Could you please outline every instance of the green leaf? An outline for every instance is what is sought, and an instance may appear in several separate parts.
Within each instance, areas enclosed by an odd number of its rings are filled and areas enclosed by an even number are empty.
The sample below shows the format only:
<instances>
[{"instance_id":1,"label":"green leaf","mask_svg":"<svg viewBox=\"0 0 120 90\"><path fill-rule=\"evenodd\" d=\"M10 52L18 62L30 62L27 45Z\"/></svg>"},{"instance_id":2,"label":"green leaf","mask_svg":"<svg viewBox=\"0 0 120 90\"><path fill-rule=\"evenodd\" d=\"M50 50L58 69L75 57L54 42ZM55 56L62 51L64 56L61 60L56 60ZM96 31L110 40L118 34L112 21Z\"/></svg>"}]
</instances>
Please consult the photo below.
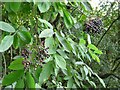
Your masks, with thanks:
<instances>
[{"instance_id":1,"label":"green leaf","mask_svg":"<svg viewBox=\"0 0 120 90\"><path fill-rule=\"evenodd\" d=\"M31 41L31 36L30 32L26 31L20 31L16 34L18 34L20 38L24 43L29 44Z\"/></svg>"},{"instance_id":2,"label":"green leaf","mask_svg":"<svg viewBox=\"0 0 120 90\"><path fill-rule=\"evenodd\" d=\"M40 33L39 38L41 38L52 37L54 33L52 29L46 29L44 30Z\"/></svg>"},{"instance_id":3,"label":"green leaf","mask_svg":"<svg viewBox=\"0 0 120 90\"><path fill-rule=\"evenodd\" d=\"M7 35L9 36L5 36L2 40L0 46L0 52L3 52L9 49L13 43L13 38L14 40L13 36Z\"/></svg>"},{"instance_id":4,"label":"green leaf","mask_svg":"<svg viewBox=\"0 0 120 90\"><path fill-rule=\"evenodd\" d=\"M94 51L93 53L90 49L89 52L93 59L97 61L99 64L100 62L100 60L98 56L94 54Z\"/></svg>"},{"instance_id":5,"label":"green leaf","mask_svg":"<svg viewBox=\"0 0 120 90\"><path fill-rule=\"evenodd\" d=\"M41 73L40 74L39 81L40 85L49 78L49 77L53 71L53 62L51 61L46 64L44 66Z\"/></svg>"},{"instance_id":6,"label":"green leaf","mask_svg":"<svg viewBox=\"0 0 120 90\"><path fill-rule=\"evenodd\" d=\"M70 78L67 83L67 88L72 88L73 86L73 80L74 79Z\"/></svg>"},{"instance_id":7,"label":"green leaf","mask_svg":"<svg viewBox=\"0 0 120 90\"><path fill-rule=\"evenodd\" d=\"M101 54L103 54L101 50L95 50L94 53Z\"/></svg>"},{"instance_id":8,"label":"green leaf","mask_svg":"<svg viewBox=\"0 0 120 90\"><path fill-rule=\"evenodd\" d=\"M12 70L19 70L24 68L24 64L23 66L22 61L25 59L23 58L19 58L11 62L9 67L8 68Z\"/></svg>"},{"instance_id":9,"label":"green leaf","mask_svg":"<svg viewBox=\"0 0 120 90\"><path fill-rule=\"evenodd\" d=\"M15 86L15 90L18 90L19 88L23 89L24 87L24 80L23 79L19 79L16 84Z\"/></svg>"},{"instance_id":10,"label":"green leaf","mask_svg":"<svg viewBox=\"0 0 120 90\"><path fill-rule=\"evenodd\" d=\"M66 59L70 59L69 58L63 50L58 49L57 51L60 55Z\"/></svg>"},{"instance_id":11,"label":"green leaf","mask_svg":"<svg viewBox=\"0 0 120 90\"><path fill-rule=\"evenodd\" d=\"M38 5L38 8L41 13L43 13L49 10L51 4L48 2L40 2L36 5Z\"/></svg>"},{"instance_id":12,"label":"green leaf","mask_svg":"<svg viewBox=\"0 0 120 90\"><path fill-rule=\"evenodd\" d=\"M69 42L64 39L58 32L55 32L55 34L57 38L61 44L67 52L71 52L72 50L72 48Z\"/></svg>"},{"instance_id":13,"label":"green leaf","mask_svg":"<svg viewBox=\"0 0 120 90\"><path fill-rule=\"evenodd\" d=\"M12 11L16 13L19 9L21 5L21 2L10 2L10 7Z\"/></svg>"},{"instance_id":14,"label":"green leaf","mask_svg":"<svg viewBox=\"0 0 120 90\"><path fill-rule=\"evenodd\" d=\"M27 72L26 75L26 80L27 86L30 90L32 88L33 89L34 88L35 90L35 82L33 77L30 72Z\"/></svg>"},{"instance_id":15,"label":"green leaf","mask_svg":"<svg viewBox=\"0 0 120 90\"><path fill-rule=\"evenodd\" d=\"M55 63L62 69L66 69L66 63L65 59L61 56L57 54L55 54Z\"/></svg>"},{"instance_id":16,"label":"green leaf","mask_svg":"<svg viewBox=\"0 0 120 90\"><path fill-rule=\"evenodd\" d=\"M54 38L52 37L48 37L50 38L46 38L45 41L45 48L48 48L48 54L55 54L56 53L56 49L54 43Z\"/></svg>"},{"instance_id":17,"label":"green leaf","mask_svg":"<svg viewBox=\"0 0 120 90\"><path fill-rule=\"evenodd\" d=\"M86 41L82 38L81 37L79 44L86 44Z\"/></svg>"},{"instance_id":18,"label":"green leaf","mask_svg":"<svg viewBox=\"0 0 120 90\"><path fill-rule=\"evenodd\" d=\"M64 15L63 19L64 17L64 22L67 29L71 28L73 26L74 22L72 17L68 11L64 10L63 9Z\"/></svg>"},{"instance_id":19,"label":"green leaf","mask_svg":"<svg viewBox=\"0 0 120 90\"><path fill-rule=\"evenodd\" d=\"M106 86L103 80L95 73L94 74L99 80L104 87L105 89Z\"/></svg>"},{"instance_id":20,"label":"green leaf","mask_svg":"<svg viewBox=\"0 0 120 90\"><path fill-rule=\"evenodd\" d=\"M41 18L37 19L42 23L46 24L48 27L51 27L49 28L53 30L53 26L47 21L43 19L39 19Z\"/></svg>"},{"instance_id":21,"label":"green leaf","mask_svg":"<svg viewBox=\"0 0 120 90\"><path fill-rule=\"evenodd\" d=\"M15 29L8 23L1 21L0 22L0 29L7 32L15 32Z\"/></svg>"},{"instance_id":22,"label":"green leaf","mask_svg":"<svg viewBox=\"0 0 120 90\"><path fill-rule=\"evenodd\" d=\"M87 34L87 38L88 44L91 44L91 41L90 36L91 35Z\"/></svg>"},{"instance_id":23,"label":"green leaf","mask_svg":"<svg viewBox=\"0 0 120 90\"><path fill-rule=\"evenodd\" d=\"M7 86L13 83L19 79L24 73L24 71L23 70L20 70L16 71L12 71L14 72L7 74L9 75L5 75L5 77L3 79L2 84L3 86Z\"/></svg>"},{"instance_id":24,"label":"green leaf","mask_svg":"<svg viewBox=\"0 0 120 90\"><path fill-rule=\"evenodd\" d=\"M17 35L14 36L13 46L16 50L17 49L19 45L19 39Z\"/></svg>"},{"instance_id":25,"label":"green leaf","mask_svg":"<svg viewBox=\"0 0 120 90\"><path fill-rule=\"evenodd\" d=\"M98 50L98 49L95 45L91 44L88 44L88 48L92 49L93 50Z\"/></svg>"}]
</instances>

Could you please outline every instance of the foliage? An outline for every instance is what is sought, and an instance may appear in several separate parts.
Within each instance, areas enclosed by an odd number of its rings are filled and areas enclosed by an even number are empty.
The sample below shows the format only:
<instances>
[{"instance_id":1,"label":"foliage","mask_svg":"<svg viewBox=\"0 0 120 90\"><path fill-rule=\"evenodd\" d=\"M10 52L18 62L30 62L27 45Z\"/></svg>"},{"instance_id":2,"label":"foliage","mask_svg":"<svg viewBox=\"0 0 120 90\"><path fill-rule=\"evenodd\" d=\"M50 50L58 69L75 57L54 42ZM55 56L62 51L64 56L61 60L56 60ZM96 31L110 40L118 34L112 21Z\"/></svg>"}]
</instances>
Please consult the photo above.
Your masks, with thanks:
<instances>
[{"instance_id":1,"label":"foliage","mask_svg":"<svg viewBox=\"0 0 120 90\"><path fill-rule=\"evenodd\" d=\"M91 6L90 6L89 2L69 2L66 4L63 2L33 2L9 2L2 3L2 21L0 21L0 27L2 35L0 41L1 39L0 47L0 51L3 57L5 69L3 71L8 75L4 75L2 83L2 86L5 87L9 85L13 85L15 89L16 88L73 88L87 88L91 87L96 88L99 81L102 86L98 87L106 87L104 82L94 70L94 67L91 67L91 63L95 63L98 67L100 65L100 61L99 56L103 52L97 48L91 41L89 34L83 31L85 22L87 19L86 13L88 16L92 10Z\"/></svg>"}]
</instances>

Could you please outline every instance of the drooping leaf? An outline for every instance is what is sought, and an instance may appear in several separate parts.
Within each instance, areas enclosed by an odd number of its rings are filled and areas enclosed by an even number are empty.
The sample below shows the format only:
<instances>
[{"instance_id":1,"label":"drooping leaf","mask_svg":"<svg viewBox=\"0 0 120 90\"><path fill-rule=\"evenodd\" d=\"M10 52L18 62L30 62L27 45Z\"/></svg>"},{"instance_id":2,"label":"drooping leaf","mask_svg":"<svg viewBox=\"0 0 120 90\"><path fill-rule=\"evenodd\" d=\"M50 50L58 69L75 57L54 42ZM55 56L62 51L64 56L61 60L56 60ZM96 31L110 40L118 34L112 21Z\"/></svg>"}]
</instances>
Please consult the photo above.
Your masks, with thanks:
<instances>
[{"instance_id":1,"label":"drooping leaf","mask_svg":"<svg viewBox=\"0 0 120 90\"><path fill-rule=\"evenodd\" d=\"M0 29L7 32L15 32L15 29L8 23L1 21L0 22Z\"/></svg>"},{"instance_id":2,"label":"drooping leaf","mask_svg":"<svg viewBox=\"0 0 120 90\"><path fill-rule=\"evenodd\" d=\"M19 70L24 68L24 64L23 66L22 61L25 59L23 58L19 58L11 62L9 67L8 68L12 70Z\"/></svg>"},{"instance_id":3,"label":"drooping leaf","mask_svg":"<svg viewBox=\"0 0 120 90\"><path fill-rule=\"evenodd\" d=\"M21 2L10 2L10 7L12 11L16 13L19 9L21 5Z\"/></svg>"},{"instance_id":4,"label":"drooping leaf","mask_svg":"<svg viewBox=\"0 0 120 90\"><path fill-rule=\"evenodd\" d=\"M20 38L24 43L29 44L31 41L31 36L30 32L26 31L20 31L17 33Z\"/></svg>"},{"instance_id":5,"label":"drooping leaf","mask_svg":"<svg viewBox=\"0 0 120 90\"><path fill-rule=\"evenodd\" d=\"M64 18L65 27L66 25L67 29L71 28L73 26L74 22L72 17L68 11L64 10L63 9L64 15L63 19Z\"/></svg>"},{"instance_id":6,"label":"drooping leaf","mask_svg":"<svg viewBox=\"0 0 120 90\"><path fill-rule=\"evenodd\" d=\"M0 44L0 52L3 52L9 49L13 43L13 38L14 40L13 36L7 35L9 36L5 36L2 40Z\"/></svg>"},{"instance_id":7,"label":"drooping leaf","mask_svg":"<svg viewBox=\"0 0 120 90\"><path fill-rule=\"evenodd\" d=\"M94 53L101 54L103 54L101 50L95 50Z\"/></svg>"},{"instance_id":8,"label":"drooping leaf","mask_svg":"<svg viewBox=\"0 0 120 90\"><path fill-rule=\"evenodd\" d=\"M44 30L40 33L39 38L41 38L52 37L54 33L52 29L46 29Z\"/></svg>"},{"instance_id":9,"label":"drooping leaf","mask_svg":"<svg viewBox=\"0 0 120 90\"><path fill-rule=\"evenodd\" d=\"M72 50L72 48L69 42L64 39L58 32L55 32L55 34L57 38L61 44L67 52L71 52Z\"/></svg>"},{"instance_id":10,"label":"drooping leaf","mask_svg":"<svg viewBox=\"0 0 120 90\"><path fill-rule=\"evenodd\" d=\"M95 73L94 74L99 80L104 87L105 89L106 86L103 80Z\"/></svg>"},{"instance_id":11,"label":"drooping leaf","mask_svg":"<svg viewBox=\"0 0 120 90\"><path fill-rule=\"evenodd\" d=\"M39 81L40 85L49 78L49 77L53 71L53 63L54 62L51 61L47 62L47 64L45 64L43 68L41 73L40 74Z\"/></svg>"},{"instance_id":12,"label":"drooping leaf","mask_svg":"<svg viewBox=\"0 0 120 90\"><path fill-rule=\"evenodd\" d=\"M92 49L93 50L98 50L98 49L95 45L91 44L88 44L88 48Z\"/></svg>"},{"instance_id":13,"label":"drooping leaf","mask_svg":"<svg viewBox=\"0 0 120 90\"><path fill-rule=\"evenodd\" d=\"M12 71L14 72L7 74L9 75L4 76L2 83L3 86L7 86L13 83L19 79L24 73L24 71L22 70L18 70L16 71Z\"/></svg>"},{"instance_id":14,"label":"drooping leaf","mask_svg":"<svg viewBox=\"0 0 120 90\"><path fill-rule=\"evenodd\" d=\"M41 2L37 3L39 11L42 13L43 13L49 10L51 4L48 2Z\"/></svg>"},{"instance_id":15,"label":"drooping leaf","mask_svg":"<svg viewBox=\"0 0 120 90\"><path fill-rule=\"evenodd\" d=\"M43 19L39 19L41 18L37 19L42 23L46 24L48 27L51 27L49 28L53 30L53 26L47 21Z\"/></svg>"},{"instance_id":16,"label":"drooping leaf","mask_svg":"<svg viewBox=\"0 0 120 90\"><path fill-rule=\"evenodd\" d=\"M66 63L65 59L61 56L57 54L55 54L55 63L62 69L66 69Z\"/></svg>"},{"instance_id":17,"label":"drooping leaf","mask_svg":"<svg viewBox=\"0 0 120 90\"><path fill-rule=\"evenodd\" d=\"M31 89L35 90L35 82L33 77L30 72L27 72L26 75L26 80L27 86L29 89L33 88Z\"/></svg>"}]
</instances>

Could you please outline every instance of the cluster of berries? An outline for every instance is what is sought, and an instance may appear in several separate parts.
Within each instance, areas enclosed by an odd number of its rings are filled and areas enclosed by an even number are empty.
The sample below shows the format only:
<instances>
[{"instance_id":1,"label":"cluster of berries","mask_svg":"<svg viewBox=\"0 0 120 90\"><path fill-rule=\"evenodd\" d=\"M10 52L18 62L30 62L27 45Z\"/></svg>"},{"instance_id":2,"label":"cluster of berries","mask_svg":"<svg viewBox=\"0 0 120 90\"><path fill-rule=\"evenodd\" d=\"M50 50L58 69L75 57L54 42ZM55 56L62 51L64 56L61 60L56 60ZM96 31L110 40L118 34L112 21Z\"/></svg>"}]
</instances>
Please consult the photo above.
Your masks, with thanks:
<instances>
[{"instance_id":1,"label":"cluster of berries","mask_svg":"<svg viewBox=\"0 0 120 90\"><path fill-rule=\"evenodd\" d=\"M102 20L98 18L93 19L89 20L89 22L85 23L85 27L84 31L86 31L88 33L100 33L102 30Z\"/></svg>"}]
</instances>

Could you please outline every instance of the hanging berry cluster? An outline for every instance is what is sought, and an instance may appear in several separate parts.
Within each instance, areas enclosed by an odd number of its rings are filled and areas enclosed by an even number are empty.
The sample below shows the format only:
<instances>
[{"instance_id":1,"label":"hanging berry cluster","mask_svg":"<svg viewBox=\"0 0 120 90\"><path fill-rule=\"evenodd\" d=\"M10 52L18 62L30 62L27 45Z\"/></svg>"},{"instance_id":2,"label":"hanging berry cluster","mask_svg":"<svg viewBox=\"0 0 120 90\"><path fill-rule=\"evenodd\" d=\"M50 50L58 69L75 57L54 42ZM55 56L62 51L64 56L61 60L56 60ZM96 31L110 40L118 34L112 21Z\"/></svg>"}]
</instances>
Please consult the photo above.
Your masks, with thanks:
<instances>
[{"instance_id":1,"label":"hanging berry cluster","mask_svg":"<svg viewBox=\"0 0 120 90\"><path fill-rule=\"evenodd\" d=\"M96 19L92 19L87 22L86 24L85 22L85 27L84 31L88 33L100 33L102 30L102 20L98 18L94 18Z\"/></svg>"}]
</instances>

